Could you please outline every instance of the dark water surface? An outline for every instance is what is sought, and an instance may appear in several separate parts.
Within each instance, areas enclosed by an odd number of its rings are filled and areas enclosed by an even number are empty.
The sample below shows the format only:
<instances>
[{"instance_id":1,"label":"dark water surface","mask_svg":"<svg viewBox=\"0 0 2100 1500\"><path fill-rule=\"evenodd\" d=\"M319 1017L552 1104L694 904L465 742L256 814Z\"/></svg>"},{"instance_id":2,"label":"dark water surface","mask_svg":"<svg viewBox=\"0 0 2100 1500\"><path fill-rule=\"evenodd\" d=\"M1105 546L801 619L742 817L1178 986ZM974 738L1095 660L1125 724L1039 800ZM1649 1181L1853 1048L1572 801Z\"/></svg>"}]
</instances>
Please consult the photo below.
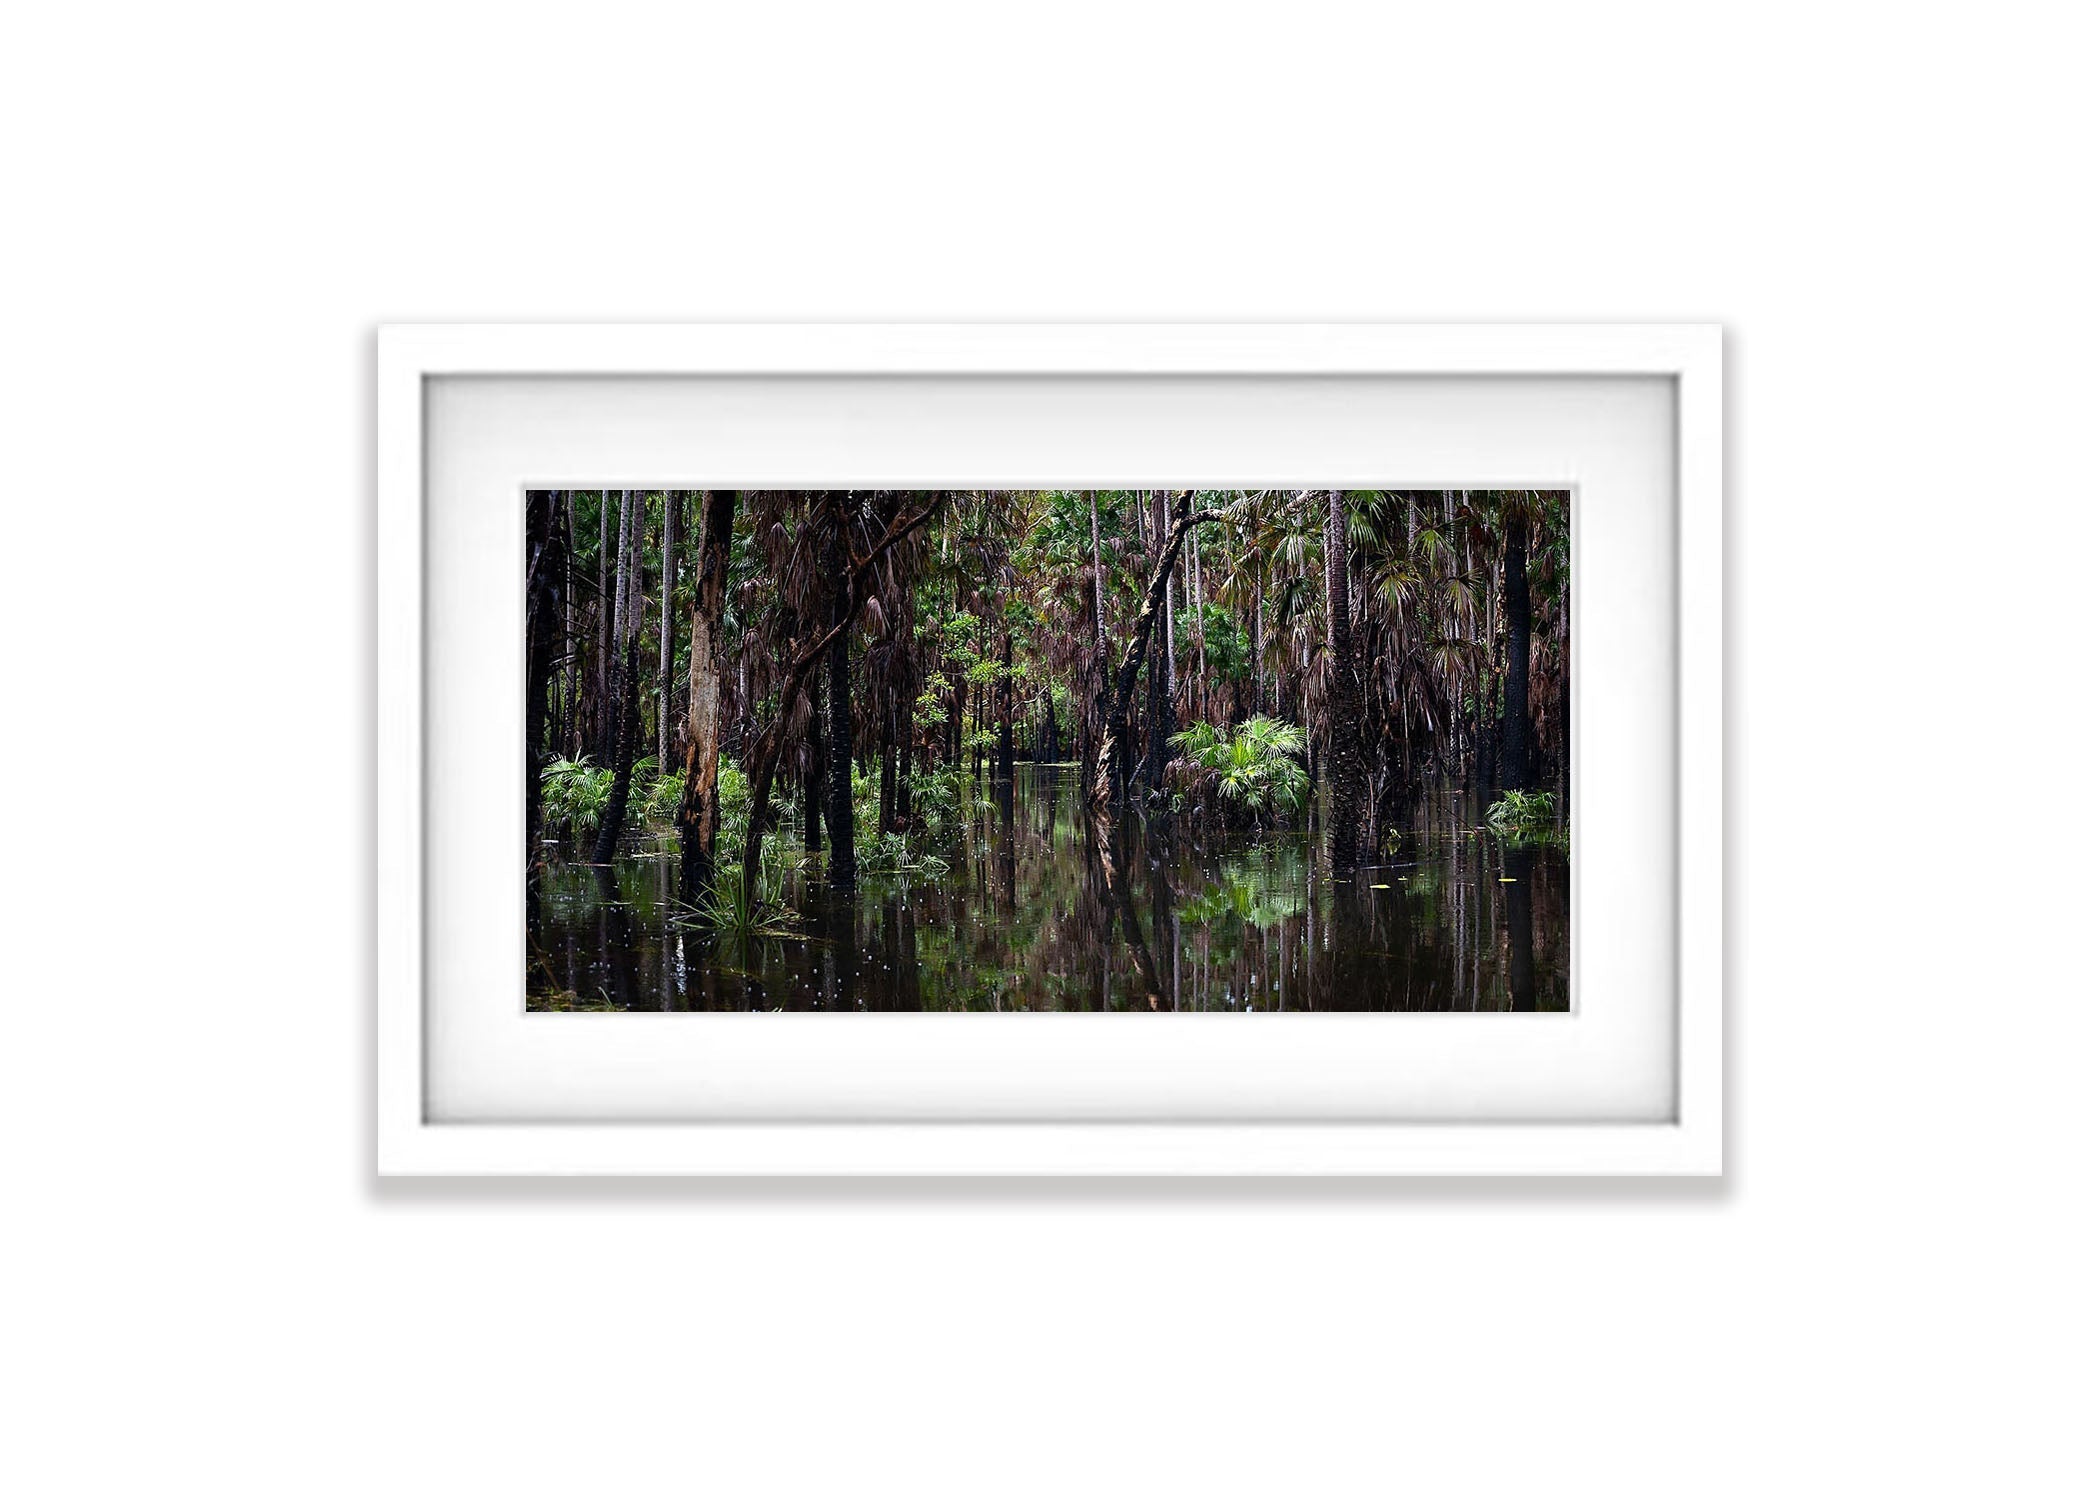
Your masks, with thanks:
<instances>
[{"instance_id":1,"label":"dark water surface","mask_svg":"<svg viewBox=\"0 0 2100 1500\"><path fill-rule=\"evenodd\" d=\"M1128 893L1111 892L1092 863L1075 767L1020 765L1010 803L994 797L966 810L962 835L943 851L951 868L938 877L862 875L856 894L834 898L815 859L786 888L806 936L721 941L678 921L676 840L649 836L608 870L568 862L549 865L528 940L528 1008L652 1010L1568 1010L1570 875L1563 849L1508 849L1482 827L1478 800L1463 792L1434 793L1378 863L1335 883L1308 832L1225 834L1184 824L1147 831L1134 815L1124 825Z\"/></svg>"}]
</instances>

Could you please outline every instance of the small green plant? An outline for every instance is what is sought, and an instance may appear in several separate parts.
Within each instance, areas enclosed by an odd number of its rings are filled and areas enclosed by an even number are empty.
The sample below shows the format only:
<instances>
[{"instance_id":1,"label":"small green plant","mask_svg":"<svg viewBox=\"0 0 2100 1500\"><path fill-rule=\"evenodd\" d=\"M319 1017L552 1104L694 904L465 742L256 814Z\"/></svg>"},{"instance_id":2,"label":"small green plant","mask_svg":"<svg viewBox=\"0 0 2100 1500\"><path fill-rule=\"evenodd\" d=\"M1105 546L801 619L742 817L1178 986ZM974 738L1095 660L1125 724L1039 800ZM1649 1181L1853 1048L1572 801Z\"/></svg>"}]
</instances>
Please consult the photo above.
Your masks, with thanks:
<instances>
[{"instance_id":1,"label":"small green plant","mask_svg":"<svg viewBox=\"0 0 2100 1500\"><path fill-rule=\"evenodd\" d=\"M893 830L863 837L856 842L856 859L862 870L872 873L888 873L936 877L946 873L949 867L946 860L930 850L914 850L906 836Z\"/></svg>"},{"instance_id":2,"label":"small green plant","mask_svg":"<svg viewBox=\"0 0 2100 1500\"><path fill-rule=\"evenodd\" d=\"M595 767L586 758L577 760L560 759L549 764L541 773L542 813L546 826L570 837L585 838L596 832L609 803L614 777L610 768Z\"/></svg>"},{"instance_id":3,"label":"small green plant","mask_svg":"<svg viewBox=\"0 0 2100 1500\"><path fill-rule=\"evenodd\" d=\"M672 922L690 928L704 928L737 940L758 937L792 938L802 936L793 911L784 903L781 873L761 862L756 881L747 888L740 862L726 861L719 864L714 881L694 905L682 909Z\"/></svg>"},{"instance_id":4,"label":"small green plant","mask_svg":"<svg viewBox=\"0 0 2100 1500\"><path fill-rule=\"evenodd\" d=\"M1303 759L1306 741L1302 727L1259 714L1229 732L1201 720L1170 739L1175 750L1215 781L1220 794L1226 801L1266 818L1291 815L1302 807L1310 785Z\"/></svg>"},{"instance_id":5,"label":"small green plant","mask_svg":"<svg viewBox=\"0 0 2100 1500\"><path fill-rule=\"evenodd\" d=\"M1557 823L1555 798L1552 793L1544 791L1528 792L1521 789L1510 789L1495 800L1487 814L1488 825L1503 841L1518 844L1530 844L1556 842L1565 838L1565 830Z\"/></svg>"},{"instance_id":6,"label":"small green plant","mask_svg":"<svg viewBox=\"0 0 2100 1500\"><path fill-rule=\"evenodd\" d=\"M928 842L939 842L958 828L960 816L960 802L956 780L953 776L942 772L915 772L909 776L909 792L912 817Z\"/></svg>"}]
</instances>

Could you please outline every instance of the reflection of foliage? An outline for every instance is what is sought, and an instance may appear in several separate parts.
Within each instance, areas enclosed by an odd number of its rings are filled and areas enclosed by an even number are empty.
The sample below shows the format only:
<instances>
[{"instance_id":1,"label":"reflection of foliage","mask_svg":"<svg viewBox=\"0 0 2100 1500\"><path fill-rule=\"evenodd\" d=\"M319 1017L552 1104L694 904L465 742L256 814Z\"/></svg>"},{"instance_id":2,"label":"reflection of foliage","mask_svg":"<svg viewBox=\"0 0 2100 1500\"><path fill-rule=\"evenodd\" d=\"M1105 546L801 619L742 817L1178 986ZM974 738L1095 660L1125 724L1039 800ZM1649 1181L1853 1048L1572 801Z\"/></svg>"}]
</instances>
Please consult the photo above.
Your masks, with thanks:
<instances>
[{"instance_id":1,"label":"reflection of foliage","mask_svg":"<svg viewBox=\"0 0 2100 1500\"><path fill-rule=\"evenodd\" d=\"M1302 859L1293 859L1288 849L1276 848L1253 851L1225 861L1219 869L1219 879L1178 903L1176 913L1187 924L1218 924L1229 918L1256 928L1273 928L1285 920L1304 915L1308 893L1296 875L1302 868Z\"/></svg>"},{"instance_id":2,"label":"reflection of foliage","mask_svg":"<svg viewBox=\"0 0 2100 1500\"><path fill-rule=\"evenodd\" d=\"M1520 846L1533 844L1565 842L1567 832L1556 821L1554 795L1545 791L1530 792L1513 788L1501 795L1491 807L1487 815L1488 824L1504 842Z\"/></svg>"},{"instance_id":3,"label":"reflection of foliage","mask_svg":"<svg viewBox=\"0 0 2100 1500\"><path fill-rule=\"evenodd\" d=\"M578 996L575 992L567 990L556 990L549 992L535 992L529 996L528 1010L558 1012L611 1012L620 1009L610 998L603 995L587 998Z\"/></svg>"},{"instance_id":4,"label":"reflection of foliage","mask_svg":"<svg viewBox=\"0 0 2100 1500\"><path fill-rule=\"evenodd\" d=\"M1304 764L1305 734L1299 726L1258 714L1229 733L1201 720L1170 739L1175 749L1215 780L1221 795L1228 801L1264 816L1288 816L1302 808L1309 784Z\"/></svg>"}]
</instances>

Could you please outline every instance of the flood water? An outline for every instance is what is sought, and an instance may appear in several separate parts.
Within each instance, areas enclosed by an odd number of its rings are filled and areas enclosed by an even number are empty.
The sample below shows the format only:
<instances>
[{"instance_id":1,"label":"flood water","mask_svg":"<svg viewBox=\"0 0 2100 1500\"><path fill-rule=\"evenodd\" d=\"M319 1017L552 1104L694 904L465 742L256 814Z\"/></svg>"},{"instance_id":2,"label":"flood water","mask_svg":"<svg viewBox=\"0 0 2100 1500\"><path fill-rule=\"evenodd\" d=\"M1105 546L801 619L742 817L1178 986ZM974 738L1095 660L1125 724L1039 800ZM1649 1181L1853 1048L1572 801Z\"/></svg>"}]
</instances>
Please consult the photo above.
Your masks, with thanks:
<instances>
[{"instance_id":1,"label":"flood water","mask_svg":"<svg viewBox=\"0 0 2100 1500\"><path fill-rule=\"evenodd\" d=\"M681 920L675 838L646 836L609 870L568 862L548 866L528 941L529 1010L1219 1010L1566 1011L1569 1007L1570 878L1565 850L1507 848L1482 826L1480 803L1468 792L1436 792L1378 861L1335 883L1307 830L1231 835L1181 822L1148 831L1134 815L1123 826L1127 890L1112 890L1092 861L1076 766L1022 765L1010 799L991 798L966 810L963 835L943 851L951 867L938 877L862 874L856 893L836 898L824 885L820 860L789 878L787 897L806 934L796 938L717 939Z\"/></svg>"}]
</instances>

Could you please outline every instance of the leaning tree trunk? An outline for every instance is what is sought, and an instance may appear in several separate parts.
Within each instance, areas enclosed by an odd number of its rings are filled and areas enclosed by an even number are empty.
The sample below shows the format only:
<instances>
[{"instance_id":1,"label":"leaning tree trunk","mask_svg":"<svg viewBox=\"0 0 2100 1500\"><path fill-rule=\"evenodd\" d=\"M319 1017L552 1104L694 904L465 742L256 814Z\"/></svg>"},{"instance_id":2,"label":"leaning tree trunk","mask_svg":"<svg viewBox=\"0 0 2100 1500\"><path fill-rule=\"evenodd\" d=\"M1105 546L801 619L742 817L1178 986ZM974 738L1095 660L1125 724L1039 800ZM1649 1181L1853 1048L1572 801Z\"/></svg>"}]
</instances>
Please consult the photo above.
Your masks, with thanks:
<instances>
[{"instance_id":1,"label":"leaning tree trunk","mask_svg":"<svg viewBox=\"0 0 2100 1500\"><path fill-rule=\"evenodd\" d=\"M620 533L614 593L612 696L613 738L612 760L614 779L608 805L602 817L593 854L593 862L602 865L611 863L624 823L631 782L635 724L633 622L627 609L634 524L634 492L622 491Z\"/></svg>"},{"instance_id":2,"label":"leaning tree trunk","mask_svg":"<svg viewBox=\"0 0 2100 1500\"><path fill-rule=\"evenodd\" d=\"M1106 729L1096 760L1096 772L1088 794L1091 807L1098 808L1108 799L1112 770L1129 735L1129 718L1139 670L1154 623L1163 606L1167 581L1183 536L1195 525L1220 519L1224 513L1214 508L1192 514L1188 512L1188 500L1181 501L1180 513L1168 528L1131 638L1115 676Z\"/></svg>"},{"instance_id":3,"label":"leaning tree trunk","mask_svg":"<svg viewBox=\"0 0 2100 1500\"><path fill-rule=\"evenodd\" d=\"M689 697L684 786L678 815L683 885L689 902L713 881L714 847L719 820L718 783L722 728L722 632L735 500L735 491L706 490L695 561L689 668ZM667 545L667 557L676 555Z\"/></svg>"},{"instance_id":4,"label":"leaning tree trunk","mask_svg":"<svg viewBox=\"0 0 2100 1500\"><path fill-rule=\"evenodd\" d=\"M1347 869L1357 862L1364 812L1362 801L1366 780L1360 737L1361 701L1350 619L1350 585L1343 491L1328 490L1324 544L1327 598L1330 687L1328 697L1330 814L1329 819L1330 857L1335 869Z\"/></svg>"},{"instance_id":5,"label":"leaning tree trunk","mask_svg":"<svg viewBox=\"0 0 2100 1500\"><path fill-rule=\"evenodd\" d=\"M1532 781L1530 747L1529 680L1532 619L1527 574L1528 517L1505 508L1504 599L1508 658L1505 671L1502 737L1503 787L1529 789Z\"/></svg>"}]
</instances>

